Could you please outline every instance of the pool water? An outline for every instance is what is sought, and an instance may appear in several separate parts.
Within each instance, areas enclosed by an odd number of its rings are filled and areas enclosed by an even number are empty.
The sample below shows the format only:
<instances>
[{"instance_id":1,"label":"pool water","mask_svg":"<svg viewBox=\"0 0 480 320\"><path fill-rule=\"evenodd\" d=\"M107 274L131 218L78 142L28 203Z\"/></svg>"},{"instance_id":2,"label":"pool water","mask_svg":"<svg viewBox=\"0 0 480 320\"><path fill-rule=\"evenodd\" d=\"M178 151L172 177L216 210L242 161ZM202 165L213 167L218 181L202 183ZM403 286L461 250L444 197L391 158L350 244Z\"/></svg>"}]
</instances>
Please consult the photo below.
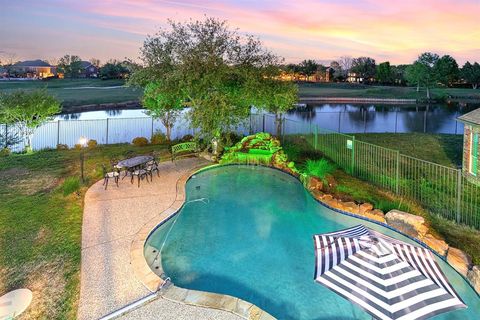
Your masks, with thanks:
<instances>
[{"instance_id":1,"label":"pool water","mask_svg":"<svg viewBox=\"0 0 480 320\"><path fill-rule=\"evenodd\" d=\"M361 224L407 242L413 242L399 234L381 226L335 212L317 203L297 179L277 170L252 166L226 166L200 172L190 179L186 185L187 197L185 205L176 216L154 231L147 242L146 250L163 247L161 254L164 272L178 287L231 295L253 303L279 319L372 319L369 315L360 308L313 281L314 261L313 235L337 230ZM480 319L480 300L471 287L446 263L438 259L440 265L452 284L469 308L440 315L432 319L453 320ZM145 252L148 261L149 252Z\"/></svg>"}]
</instances>

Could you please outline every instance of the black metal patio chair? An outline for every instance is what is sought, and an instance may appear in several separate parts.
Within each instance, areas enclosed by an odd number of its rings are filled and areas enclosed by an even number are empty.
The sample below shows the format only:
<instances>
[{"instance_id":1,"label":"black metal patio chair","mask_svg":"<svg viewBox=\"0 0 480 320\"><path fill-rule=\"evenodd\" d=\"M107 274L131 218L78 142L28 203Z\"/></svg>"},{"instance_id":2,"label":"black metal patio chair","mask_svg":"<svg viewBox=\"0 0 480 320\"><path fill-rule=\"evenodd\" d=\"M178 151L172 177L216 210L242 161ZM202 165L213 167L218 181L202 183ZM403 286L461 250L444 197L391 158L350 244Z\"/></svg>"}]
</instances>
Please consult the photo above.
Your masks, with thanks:
<instances>
[{"instance_id":1,"label":"black metal patio chair","mask_svg":"<svg viewBox=\"0 0 480 320\"><path fill-rule=\"evenodd\" d=\"M139 188L140 186L140 180L142 180L145 178L148 183L148 173L145 166L141 166L143 167L139 167L131 171L130 170L131 178L131 183L133 184L135 175L137 177L138 185Z\"/></svg>"},{"instance_id":2,"label":"black metal patio chair","mask_svg":"<svg viewBox=\"0 0 480 320\"><path fill-rule=\"evenodd\" d=\"M154 157L154 159L146 163L145 169L150 176L151 181L153 181L153 172L155 171L157 172L157 176L160 177L159 172L159 167L157 162Z\"/></svg>"},{"instance_id":3,"label":"black metal patio chair","mask_svg":"<svg viewBox=\"0 0 480 320\"><path fill-rule=\"evenodd\" d=\"M105 186L105 190L107 189L108 185L110 179L113 179L117 186L118 188L119 186L119 184L118 183L120 174L118 170L114 168L112 171L108 171L105 165L102 165L103 175L104 179L103 184Z\"/></svg>"}]
</instances>

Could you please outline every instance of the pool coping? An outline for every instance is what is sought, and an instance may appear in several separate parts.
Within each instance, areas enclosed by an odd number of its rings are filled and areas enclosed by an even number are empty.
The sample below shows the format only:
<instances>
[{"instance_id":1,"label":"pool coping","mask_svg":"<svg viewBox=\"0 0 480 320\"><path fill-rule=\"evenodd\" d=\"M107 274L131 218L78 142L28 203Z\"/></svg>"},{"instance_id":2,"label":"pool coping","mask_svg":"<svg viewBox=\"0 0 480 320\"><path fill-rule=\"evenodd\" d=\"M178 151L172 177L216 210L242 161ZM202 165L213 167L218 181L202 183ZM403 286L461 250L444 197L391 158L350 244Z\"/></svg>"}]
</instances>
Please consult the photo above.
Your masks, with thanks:
<instances>
[{"instance_id":1,"label":"pool coping","mask_svg":"<svg viewBox=\"0 0 480 320\"><path fill-rule=\"evenodd\" d=\"M150 268L145 258L144 251L147 239L158 228L167 222L177 214L184 205L186 196L185 190L186 182L194 175L199 172L220 166L218 163L211 165L202 165L191 169L177 180L176 189L176 196L174 202L166 209L146 223L135 236L131 243L130 252L130 263L133 269L135 277L152 293L156 293L163 298L184 304L227 311L248 320L271 320L275 318L265 311L253 304L233 296L202 291L187 289L179 287L173 284L170 279L159 276L158 274L164 274L160 264L160 268L155 272ZM160 254L157 258L161 260Z\"/></svg>"},{"instance_id":2,"label":"pool coping","mask_svg":"<svg viewBox=\"0 0 480 320\"><path fill-rule=\"evenodd\" d=\"M134 270L134 273L138 280L151 292L158 292L163 298L182 303L196 306L223 310L230 312L248 320L254 319L259 320L276 319L265 311L253 304L238 298L232 296L208 292L186 289L175 286L168 277L164 279L153 272L148 265L144 255L144 249L148 238L154 231L168 221L178 213L185 203L185 187L188 180L195 174L208 170L220 167L243 165L241 164L210 164L212 165L200 166L193 168L188 172L181 176L177 181L177 192L175 200L170 207L165 210L145 224L137 234L132 242L131 249L131 264ZM430 251L449 265L472 289L480 298L480 294L475 289L467 278L450 265L446 259L426 244L420 240L410 236L384 223L332 207L319 199L315 198L309 190L307 190L308 194L319 204L341 214L353 217L373 223L385 227L402 235L415 242ZM301 182L299 177L278 168L259 164L260 166L280 171L293 177ZM163 274L163 270L158 269L158 273Z\"/></svg>"}]
</instances>

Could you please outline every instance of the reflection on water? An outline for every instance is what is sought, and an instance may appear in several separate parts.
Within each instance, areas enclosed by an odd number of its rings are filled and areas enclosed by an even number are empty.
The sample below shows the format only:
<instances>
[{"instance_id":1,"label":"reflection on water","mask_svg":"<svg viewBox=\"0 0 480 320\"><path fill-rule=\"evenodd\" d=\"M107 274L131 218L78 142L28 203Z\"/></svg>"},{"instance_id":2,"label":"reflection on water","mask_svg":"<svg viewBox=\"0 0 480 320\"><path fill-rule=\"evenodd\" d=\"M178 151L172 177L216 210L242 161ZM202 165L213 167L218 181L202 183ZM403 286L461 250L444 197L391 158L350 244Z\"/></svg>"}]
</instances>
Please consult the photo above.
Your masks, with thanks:
<instances>
[{"instance_id":1,"label":"reflection on water","mask_svg":"<svg viewBox=\"0 0 480 320\"><path fill-rule=\"evenodd\" d=\"M110 117L117 117L121 115L122 115L122 110L120 109L112 109L110 110L106 110L105 113Z\"/></svg>"},{"instance_id":2,"label":"reflection on water","mask_svg":"<svg viewBox=\"0 0 480 320\"><path fill-rule=\"evenodd\" d=\"M418 132L459 134L463 133L463 125L455 120L457 117L480 106L480 105L474 105L463 107L437 104L435 105L404 105L398 106L392 105L370 104L311 104L303 108L299 108L288 112L287 118L294 120L315 124L323 128L346 133L367 133L384 132L397 133Z\"/></svg>"}]
</instances>

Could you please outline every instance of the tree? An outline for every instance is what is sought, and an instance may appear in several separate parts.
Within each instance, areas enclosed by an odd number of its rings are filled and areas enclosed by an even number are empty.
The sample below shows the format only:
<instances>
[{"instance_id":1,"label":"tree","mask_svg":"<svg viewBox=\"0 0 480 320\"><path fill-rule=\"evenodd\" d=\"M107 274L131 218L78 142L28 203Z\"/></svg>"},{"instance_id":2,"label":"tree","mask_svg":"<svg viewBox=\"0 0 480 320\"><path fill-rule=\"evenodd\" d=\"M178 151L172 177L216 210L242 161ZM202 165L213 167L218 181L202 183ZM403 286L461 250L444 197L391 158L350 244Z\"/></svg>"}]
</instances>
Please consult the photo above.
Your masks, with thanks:
<instances>
[{"instance_id":1,"label":"tree","mask_svg":"<svg viewBox=\"0 0 480 320\"><path fill-rule=\"evenodd\" d=\"M307 81L308 79L308 77L315 74L317 71L319 67L319 66L314 60L308 59L310 60L304 60L300 63L299 67L300 71L306 78Z\"/></svg>"},{"instance_id":2,"label":"tree","mask_svg":"<svg viewBox=\"0 0 480 320\"><path fill-rule=\"evenodd\" d=\"M0 119L7 124L12 124L17 126L26 143L25 151L31 151L33 134L36 128L52 118L52 116L60 112L61 110L59 101L54 97L48 94L45 89L30 91L17 90L10 93L2 93L0 96Z\"/></svg>"},{"instance_id":3,"label":"tree","mask_svg":"<svg viewBox=\"0 0 480 320\"><path fill-rule=\"evenodd\" d=\"M149 115L160 120L166 129L166 137L167 141L171 141L171 131L185 103L185 98L178 84L177 80L170 74L156 82L151 82L146 85L143 98L143 104L147 110Z\"/></svg>"},{"instance_id":4,"label":"tree","mask_svg":"<svg viewBox=\"0 0 480 320\"><path fill-rule=\"evenodd\" d=\"M417 93L421 85L425 86L426 90L427 99L430 100L430 89L437 79L435 67L439 59L439 55L429 52L425 52L420 55L415 62L411 66L407 68L407 79L409 83L417 85Z\"/></svg>"},{"instance_id":5,"label":"tree","mask_svg":"<svg viewBox=\"0 0 480 320\"><path fill-rule=\"evenodd\" d=\"M71 78L76 78L80 74L82 67L82 65L80 57L75 55L65 55L59 59L57 67L57 71L64 74L64 77Z\"/></svg>"},{"instance_id":6,"label":"tree","mask_svg":"<svg viewBox=\"0 0 480 320\"><path fill-rule=\"evenodd\" d=\"M448 55L444 55L436 61L434 68L435 76L437 81L446 86L451 86L454 82L458 80L459 74L459 68L457 63L455 59Z\"/></svg>"},{"instance_id":7,"label":"tree","mask_svg":"<svg viewBox=\"0 0 480 320\"><path fill-rule=\"evenodd\" d=\"M333 71L333 78L336 80L341 80L345 79L345 75L343 70L342 67L338 61L333 61L330 63L330 67Z\"/></svg>"},{"instance_id":8,"label":"tree","mask_svg":"<svg viewBox=\"0 0 480 320\"><path fill-rule=\"evenodd\" d=\"M259 79L257 89L260 93L260 97L258 107L266 111L275 115L276 131L277 136L280 137L282 133L283 121L284 123L283 115L288 111L292 109L294 105L298 100L298 86L291 82L277 80L277 71L272 67L264 73L265 77L263 79Z\"/></svg>"},{"instance_id":9,"label":"tree","mask_svg":"<svg viewBox=\"0 0 480 320\"><path fill-rule=\"evenodd\" d=\"M111 60L101 67L99 72L101 80L114 79L122 79L126 77L129 72L127 68L123 63L116 60Z\"/></svg>"},{"instance_id":10,"label":"tree","mask_svg":"<svg viewBox=\"0 0 480 320\"><path fill-rule=\"evenodd\" d=\"M343 56L341 57L340 57L339 61L338 61L343 71L343 75L345 79L347 78L348 74L349 73L353 63L353 58L349 56Z\"/></svg>"},{"instance_id":11,"label":"tree","mask_svg":"<svg viewBox=\"0 0 480 320\"><path fill-rule=\"evenodd\" d=\"M461 70L461 77L466 81L471 84L473 89L477 89L480 83L480 64L476 62L473 64L467 61L464 65Z\"/></svg>"},{"instance_id":12,"label":"tree","mask_svg":"<svg viewBox=\"0 0 480 320\"><path fill-rule=\"evenodd\" d=\"M252 105L261 105L262 98L258 88L264 79L265 69L269 66L275 65L279 69L279 59L268 51L264 49L259 40L251 35L244 36L229 28L226 22L211 18L207 18L203 21L190 21L185 23L169 22L169 28L161 30L155 35L147 37L141 50L141 58L145 67L141 72L141 76L133 74L132 78L139 82L154 81L174 74L179 88L184 95L190 106L188 113L191 125L199 130L198 134L208 141L212 141L215 153L217 143L221 141L222 134L230 132L244 122L248 116Z\"/></svg>"},{"instance_id":13,"label":"tree","mask_svg":"<svg viewBox=\"0 0 480 320\"><path fill-rule=\"evenodd\" d=\"M411 65L407 66L407 67L405 71L405 76L407 81L410 85L414 85L418 88L415 90L419 93L421 84L422 77L422 73L425 72L425 66L420 63L416 61Z\"/></svg>"},{"instance_id":14,"label":"tree","mask_svg":"<svg viewBox=\"0 0 480 320\"><path fill-rule=\"evenodd\" d=\"M4 53L3 58L3 60L2 58L4 64L3 67L5 68L7 75L9 81L13 70L13 66L17 60L17 55L14 53Z\"/></svg>"},{"instance_id":15,"label":"tree","mask_svg":"<svg viewBox=\"0 0 480 320\"><path fill-rule=\"evenodd\" d=\"M98 68L100 67L100 63L101 64L99 59L95 58L91 58L89 61L92 65Z\"/></svg>"},{"instance_id":16,"label":"tree","mask_svg":"<svg viewBox=\"0 0 480 320\"><path fill-rule=\"evenodd\" d=\"M391 84L393 81L393 72L389 62L388 61L379 64L376 69L376 79L379 83L386 84Z\"/></svg>"},{"instance_id":17,"label":"tree","mask_svg":"<svg viewBox=\"0 0 480 320\"><path fill-rule=\"evenodd\" d=\"M366 82L370 82L371 78L375 77L376 69L375 59L368 57L360 57L358 58L353 59L352 65L350 71L355 73L356 75L362 79L361 81L362 83Z\"/></svg>"}]
</instances>

